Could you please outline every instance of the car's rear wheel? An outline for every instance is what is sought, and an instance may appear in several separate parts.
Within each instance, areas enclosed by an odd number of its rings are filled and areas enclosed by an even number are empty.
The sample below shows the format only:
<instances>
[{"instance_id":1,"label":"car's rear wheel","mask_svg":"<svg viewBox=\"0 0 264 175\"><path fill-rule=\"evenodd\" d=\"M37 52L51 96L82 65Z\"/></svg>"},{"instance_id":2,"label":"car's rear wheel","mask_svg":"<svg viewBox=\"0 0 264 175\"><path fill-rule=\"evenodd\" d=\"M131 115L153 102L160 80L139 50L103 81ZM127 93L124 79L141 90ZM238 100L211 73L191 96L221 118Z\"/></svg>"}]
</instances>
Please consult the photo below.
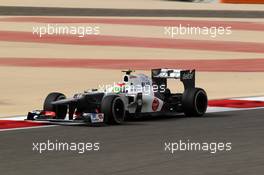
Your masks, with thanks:
<instances>
[{"instance_id":1,"label":"car's rear wheel","mask_svg":"<svg viewBox=\"0 0 264 175\"><path fill-rule=\"evenodd\" d=\"M103 98L101 105L101 110L104 114L104 119L105 123L110 124L119 124L123 123L125 116L125 105L122 99L118 96L114 95L110 95Z\"/></svg>"},{"instance_id":2,"label":"car's rear wheel","mask_svg":"<svg viewBox=\"0 0 264 175\"><path fill-rule=\"evenodd\" d=\"M185 90L182 97L182 103L184 114L187 116L202 116L206 112L208 101L207 95L205 91L203 89L199 88L191 88Z\"/></svg>"},{"instance_id":3,"label":"car's rear wheel","mask_svg":"<svg viewBox=\"0 0 264 175\"><path fill-rule=\"evenodd\" d=\"M59 100L65 99L67 97L64 94L56 92L53 92L49 94L48 95L45 100L44 102L43 109L45 111L52 111L56 113L56 119L65 119L67 112L67 106L65 105L54 105L51 103Z\"/></svg>"}]
</instances>

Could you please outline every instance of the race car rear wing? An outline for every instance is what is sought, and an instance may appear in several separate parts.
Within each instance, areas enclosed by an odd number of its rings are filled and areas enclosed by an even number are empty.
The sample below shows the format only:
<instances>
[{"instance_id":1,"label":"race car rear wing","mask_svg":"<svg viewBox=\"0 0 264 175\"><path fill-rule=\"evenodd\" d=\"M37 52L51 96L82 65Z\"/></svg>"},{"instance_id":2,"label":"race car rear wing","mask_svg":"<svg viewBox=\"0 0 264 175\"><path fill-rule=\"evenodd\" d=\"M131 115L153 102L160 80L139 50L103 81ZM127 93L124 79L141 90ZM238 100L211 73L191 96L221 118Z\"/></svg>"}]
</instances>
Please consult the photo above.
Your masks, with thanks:
<instances>
[{"instance_id":1,"label":"race car rear wing","mask_svg":"<svg viewBox=\"0 0 264 175\"><path fill-rule=\"evenodd\" d=\"M167 88L167 79L179 79L183 82L184 86L185 89L190 88L194 88L195 86L195 70L189 70L171 69L152 69L151 72L152 79L155 84L160 85L165 85Z\"/></svg>"}]
</instances>

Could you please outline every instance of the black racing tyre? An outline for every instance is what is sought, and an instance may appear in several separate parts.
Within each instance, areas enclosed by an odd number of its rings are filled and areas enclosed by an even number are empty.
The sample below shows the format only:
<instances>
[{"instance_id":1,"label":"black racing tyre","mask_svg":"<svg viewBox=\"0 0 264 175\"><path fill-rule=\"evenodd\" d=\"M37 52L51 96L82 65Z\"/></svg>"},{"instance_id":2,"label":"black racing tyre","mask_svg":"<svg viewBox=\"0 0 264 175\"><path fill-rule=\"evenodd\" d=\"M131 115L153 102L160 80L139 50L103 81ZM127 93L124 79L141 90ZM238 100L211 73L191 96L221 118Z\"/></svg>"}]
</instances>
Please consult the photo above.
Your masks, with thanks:
<instances>
[{"instance_id":1,"label":"black racing tyre","mask_svg":"<svg viewBox=\"0 0 264 175\"><path fill-rule=\"evenodd\" d=\"M64 94L56 92L53 92L49 94L48 95L45 100L44 102L43 109L45 111L52 111L56 113L56 118L59 119L65 119L67 112L67 106L65 105L53 105L52 102L64 99L67 97Z\"/></svg>"},{"instance_id":2,"label":"black racing tyre","mask_svg":"<svg viewBox=\"0 0 264 175\"><path fill-rule=\"evenodd\" d=\"M106 124L119 124L123 123L125 116L125 105L123 101L119 96L114 95L111 95L104 97L101 104L101 110L104 114L104 120Z\"/></svg>"},{"instance_id":3,"label":"black racing tyre","mask_svg":"<svg viewBox=\"0 0 264 175\"><path fill-rule=\"evenodd\" d=\"M206 111L208 102L207 94L206 93L203 89L199 88L191 88L185 90L182 97L182 101L183 111L186 116L203 116Z\"/></svg>"}]
</instances>

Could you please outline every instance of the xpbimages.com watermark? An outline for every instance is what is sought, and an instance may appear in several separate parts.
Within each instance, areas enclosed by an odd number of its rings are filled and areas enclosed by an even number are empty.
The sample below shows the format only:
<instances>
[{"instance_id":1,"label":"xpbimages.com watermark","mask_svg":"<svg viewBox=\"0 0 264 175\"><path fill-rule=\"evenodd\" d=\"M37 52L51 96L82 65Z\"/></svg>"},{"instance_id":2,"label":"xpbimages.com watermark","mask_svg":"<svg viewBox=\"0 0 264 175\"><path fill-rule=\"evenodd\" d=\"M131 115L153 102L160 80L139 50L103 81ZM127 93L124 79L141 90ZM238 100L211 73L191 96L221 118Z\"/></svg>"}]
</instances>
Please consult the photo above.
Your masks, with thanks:
<instances>
[{"instance_id":1,"label":"xpbimages.com watermark","mask_svg":"<svg viewBox=\"0 0 264 175\"><path fill-rule=\"evenodd\" d=\"M169 153L173 154L177 152L183 152L188 151L186 152L199 151L208 152L214 154L218 152L227 152L232 150L232 143L230 142L195 142L188 140L184 141L180 140L176 142L164 142L164 151Z\"/></svg>"},{"instance_id":2,"label":"xpbimages.com watermark","mask_svg":"<svg viewBox=\"0 0 264 175\"><path fill-rule=\"evenodd\" d=\"M47 152L75 152L81 154L88 152L95 151L99 151L100 149L100 143L98 142L63 142L56 140L54 141L48 140L44 142L33 142L32 145L32 151L35 152L42 154L42 153Z\"/></svg>"},{"instance_id":3,"label":"xpbimages.com watermark","mask_svg":"<svg viewBox=\"0 0 264 175\"><path fill-rule=\"evenodd\" d=\"M209 36L213 38L219 37L225 35L231 35L232 33L232 28L231 26L223 27L217 26L219 27L214 26L210 27L204 26L205 27L195 26L190 26L189 24L185 25L179 24L181 25L175 26L168 26L164 27L164 35L171 37L169 38L174 38L178 36L179 35L200 35Z\"/></svg>"},{"instance_id":4,"label":"xpbimages.com watermark","mask_svg":"<svg viewBox=\"0 0 264 175\"><path fill-rule=\"evenodd\" d=\"M39 37L42 37L48 35L53 35L57 36L64 35L71 35L79 37L83 37L91 35L99 35L100 33L100 27L98 26L88 25L90 26L71 26L55 24L45 24L47 25L37 26L33 26L32 31L33 35L35 35Z\"/></svg>"}]
</instances>

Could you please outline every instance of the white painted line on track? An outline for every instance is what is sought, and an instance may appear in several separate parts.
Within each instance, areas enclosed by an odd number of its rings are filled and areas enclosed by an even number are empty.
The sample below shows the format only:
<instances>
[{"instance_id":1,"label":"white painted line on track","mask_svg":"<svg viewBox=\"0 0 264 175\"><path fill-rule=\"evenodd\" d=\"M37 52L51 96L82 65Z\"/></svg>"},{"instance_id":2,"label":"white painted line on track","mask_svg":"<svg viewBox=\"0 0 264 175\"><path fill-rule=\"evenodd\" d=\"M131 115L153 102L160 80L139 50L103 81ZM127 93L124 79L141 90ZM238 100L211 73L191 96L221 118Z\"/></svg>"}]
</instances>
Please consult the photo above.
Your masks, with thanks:
<instances>
[{"instance_id":1,"label":"white painted line on track","mask_svg":"<svg viewBox=\"0 0 264 175\"><path fill-rule=\"evenodd\" d=\"M27 118L25 117L27 116L14 116L12 117L6 117L0 118L0 120L8 120L21 121Z\"/></svg>"},{"instance_id":2,"label":"white painted line on track","mask_svg":"<svg viewBox=\"0 0 264 175\"><path fill-rule=\"evenodd\" d=\"M220 107L208 107L207 110L206 114L207 113L212 113L225 112L238 111L251 110L260 109L264 109L264 107L250 108L236 108Z\"/></svg>"},{"instance_id":3,"label":"white painted line on track","mask_svg":"<svg viewBox=\"0 0 264 175\"><path fill-rule=\"evenodd\" d=\"M259 101L263 102L264 100L264 96L260 96L262 97L252 97L238 98L240 97L236 98L231 98L231 100L242 100L255 101Z\"/></svg>"},{"instance_id":4,"label":"white painted line on track","mask_svg":"<svg viewBox=\"0 0 264 175\"><path fill-rule=\"evenodd\" d=\"M0 129L0 132L5 131L21 130L32 129L45 128L50 127L54 127L59 125L46 125L44 126L40 126L26 127L16 128L4 129Z\"/></svg>"}]
</instances>

